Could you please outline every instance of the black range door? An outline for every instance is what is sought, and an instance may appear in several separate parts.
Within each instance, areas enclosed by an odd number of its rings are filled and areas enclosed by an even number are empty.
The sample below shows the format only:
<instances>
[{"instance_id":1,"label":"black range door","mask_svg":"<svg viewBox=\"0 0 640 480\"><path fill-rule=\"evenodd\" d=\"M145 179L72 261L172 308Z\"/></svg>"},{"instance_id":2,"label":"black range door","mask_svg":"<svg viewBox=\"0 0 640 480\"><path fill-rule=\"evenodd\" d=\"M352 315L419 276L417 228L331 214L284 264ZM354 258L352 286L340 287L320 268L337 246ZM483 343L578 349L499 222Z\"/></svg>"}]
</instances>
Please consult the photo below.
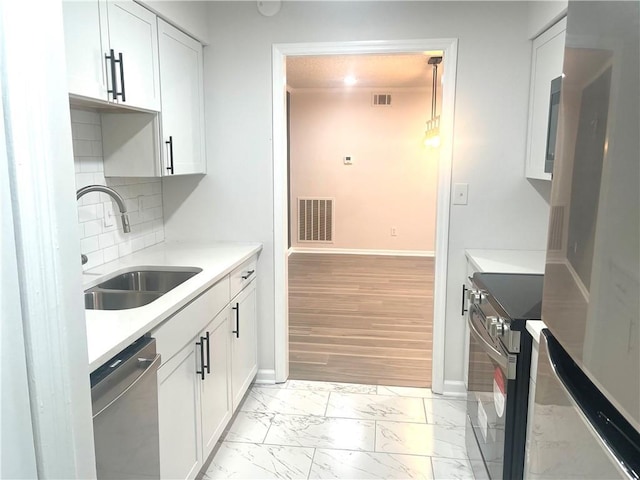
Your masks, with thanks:
<instances>
[{"instance_id":1,"label":"black range door","mask_svg":"<svg viewBox=\"0 0 640 480\"><path fill-rule=\"evenodd\" d=\"M467 424L466 442L476 478L483 478L488 473L492 480L506 479L503 471L505 459L505 443L512 443L505 435L506 429L507 410L511 408L507 401L508 395L513 386L517 357L508 353L500 343L492 339L486 331L483 312L476 306L470 306L468 320L470 335L469 360L468 371ZM479 458L474 459L471 452L479 450ZM482 465L486 468L486 472L482 472Z\"/></svg>"}]
</instances>

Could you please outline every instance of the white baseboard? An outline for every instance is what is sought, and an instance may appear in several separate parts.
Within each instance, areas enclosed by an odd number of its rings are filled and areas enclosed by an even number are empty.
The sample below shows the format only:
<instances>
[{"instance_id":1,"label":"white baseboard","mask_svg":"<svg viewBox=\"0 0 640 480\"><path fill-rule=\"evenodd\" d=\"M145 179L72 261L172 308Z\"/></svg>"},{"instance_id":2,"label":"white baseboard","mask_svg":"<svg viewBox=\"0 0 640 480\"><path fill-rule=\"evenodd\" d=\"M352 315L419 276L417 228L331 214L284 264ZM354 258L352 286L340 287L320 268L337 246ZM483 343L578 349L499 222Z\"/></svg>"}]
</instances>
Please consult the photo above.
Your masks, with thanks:
<instances>
[{"instance_id":1,"label":"white baseboard","mask_svg":"<svg viewBox=\"0 0 640 480\"><path fill-rule=\"evenodd\" d=\"M450 396L462 397L466 397L467 390L463 381L459 381L445 380L444 384L444 388L443 395Z\"/></svg>"},{"instance_id":2,"label":"white baseboard","mask_svg":"<svg viewBox=\"0 0 640 480\"><path fill-rule=\"evenodd\" d=\"M371 249L355 249L333 248L294 247L293 247L288 250L288 256L292 253L344 254L359 255L370 255L393 256L429 257L435 257L435 251L414 250L393 250Z\"/></svg>"},{"instance_id":3,"label":"white baseboard","mask_svg":"<svg viewBox=\"0 0 640 480\"><path fill-rule=\"evenodd\" d=\"M254 384L275 384L275 369L259 369L256 376Z\"/></svg>"}]
</instances>

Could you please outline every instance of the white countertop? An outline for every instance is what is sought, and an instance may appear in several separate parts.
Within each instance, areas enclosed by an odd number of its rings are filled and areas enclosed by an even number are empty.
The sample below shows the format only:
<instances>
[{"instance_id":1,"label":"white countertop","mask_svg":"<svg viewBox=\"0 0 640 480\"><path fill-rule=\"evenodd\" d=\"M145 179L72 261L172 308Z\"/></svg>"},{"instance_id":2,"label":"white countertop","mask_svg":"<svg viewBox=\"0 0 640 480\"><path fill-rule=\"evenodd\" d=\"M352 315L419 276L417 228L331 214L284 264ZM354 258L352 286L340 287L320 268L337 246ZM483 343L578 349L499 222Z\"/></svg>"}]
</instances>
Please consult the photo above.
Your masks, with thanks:
<instances>
[{"instance_id":1,"label":"white countertop","mask_svg":"<svg viewBox=\"0 0 640 480\"><path fill-rule=\"evenodd\" d=\"M528 320L526 323L526 327L527 331L532 335L533 341L538 345L540 341L541 330L547 327L543 321L539 320Z\"/></svg>"},{"instance_id":2,"label":"white countertop","mask_svg":"<svg viewBox=\"0 0 640 480\"><path fill-rule=\"evenodd\" d=\"M148 305L136 308L123 310L85 310L87 331L89 362L89 370L92 371L140 337L150 331L252 256L261 251L262 245L258 243L237 244L233 243L181 243L165 242L160 244L147 248L84 272L83 277L83 286L85 290L101 282L105 276L111 276L132 267L200 267L202 271Z\"/></svg>"},{"instance_id":3,"label":"white countertop","mask_svg":"<svg viewBox=\"0 0 640 480\"><path fill-rule=\"evenodd\" d=\"M544 274L546 254L545 250L499 250L477 249L470 249L465 251L466 256L478 271L496 273L521 273Z\"/></svg>"}]
</instances>

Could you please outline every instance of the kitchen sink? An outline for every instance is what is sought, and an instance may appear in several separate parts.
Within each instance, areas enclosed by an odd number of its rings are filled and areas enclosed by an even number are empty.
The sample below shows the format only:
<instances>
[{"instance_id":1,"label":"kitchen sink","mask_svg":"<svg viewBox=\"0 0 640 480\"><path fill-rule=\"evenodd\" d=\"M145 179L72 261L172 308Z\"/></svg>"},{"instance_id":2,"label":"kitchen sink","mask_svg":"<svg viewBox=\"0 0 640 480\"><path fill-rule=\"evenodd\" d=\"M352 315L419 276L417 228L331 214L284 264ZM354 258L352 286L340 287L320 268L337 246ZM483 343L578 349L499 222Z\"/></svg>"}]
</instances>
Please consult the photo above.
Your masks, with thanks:
<instances>
[{"instance_id":1,"label":"kitchen sink","mask_svg":"<svg viewBox=\"0 0 640 480\"><path fill-rule=\"evenodd\" d=\"M193 268L188 270L136 270L122 273L97 285L98 288L112 290L155 292L166 293L203 270L199 268Z\"/></svg>"},{"instance_id":2,"label":"kitchen sink","mask_svg":"<svg viewBox=\"0 0 640 480\"><path fill-rule=\"evenodd\" d=\"M84 297L85 309L104 310L118 310L129 309L147 305L203 270L193 267L181 267L163 270L143 270L138 267L112 277L85 291Z\"/></svg>"},{"instance_id":3,"label":"kitchen sink","mask_svg":"<svg viewBox=\"0 0 640 480\"><path fill-rule=\"evenodd\" d=\"M85 309L102 310L121 310L139 307L150 303L160 297L163 293L151 292L137 292L115 291L103 291L93 289L84 293Z\"/></svg>"}]
</instances>

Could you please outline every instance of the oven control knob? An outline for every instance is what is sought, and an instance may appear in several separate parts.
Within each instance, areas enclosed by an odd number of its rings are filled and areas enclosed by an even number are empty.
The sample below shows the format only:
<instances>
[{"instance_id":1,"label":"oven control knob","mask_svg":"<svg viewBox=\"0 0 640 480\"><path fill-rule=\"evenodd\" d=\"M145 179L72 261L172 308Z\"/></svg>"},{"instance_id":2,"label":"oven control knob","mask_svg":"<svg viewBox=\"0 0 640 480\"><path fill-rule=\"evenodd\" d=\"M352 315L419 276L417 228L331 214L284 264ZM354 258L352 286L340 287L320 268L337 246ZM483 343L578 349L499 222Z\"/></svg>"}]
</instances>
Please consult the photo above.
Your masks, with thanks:
<instances>
[{"instance_id":1,"label":"oven control knob","mask_svg":"<svg viewBox=\"0 0 640 480\"><path fill-rule=\"evenodd\" d=\"M468 292L468 296L469 300L472 305L480 305L484 303L486 301L487 295L485 291L474 289L470 289Z\"/></svg>"},{"instance_id":2,"label":"oven control knob","mask_svg":"<svg viewBox=\"0 0 640 480\"><path fill-rule=\"evenodd\" d=\"M507 332L508 327L503 319L498 317L491 317L495 320L490 323L489 328L489 332L492 337L502 337Z\"/></svg>"}]
</instances>

